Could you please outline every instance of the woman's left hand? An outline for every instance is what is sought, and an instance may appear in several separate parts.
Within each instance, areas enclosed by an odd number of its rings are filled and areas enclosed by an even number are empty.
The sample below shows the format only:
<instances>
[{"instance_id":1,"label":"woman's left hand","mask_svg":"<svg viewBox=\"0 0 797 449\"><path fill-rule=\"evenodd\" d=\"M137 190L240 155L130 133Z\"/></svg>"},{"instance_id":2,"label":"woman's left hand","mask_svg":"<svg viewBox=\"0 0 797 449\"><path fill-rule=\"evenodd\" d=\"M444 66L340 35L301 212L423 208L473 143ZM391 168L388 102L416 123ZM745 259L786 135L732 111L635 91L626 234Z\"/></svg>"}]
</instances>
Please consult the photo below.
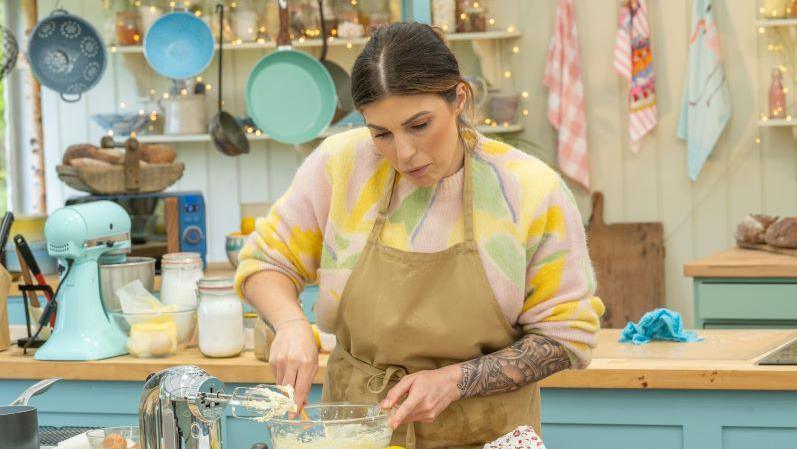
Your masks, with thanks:
<instances>
[{"instance_id":1,"label":"woman's left hand","mask_svg":"<svg viewBox=\"0 0 797 449\"><path fill-rule=\"evenodd\" d=\"M390 420L394 429L403 423L418 422L431 423L453 402L461 397L457 384L461 378L461 369L458 364L438 369L423 371L404 376L388 393L385 399L380 405L386 409L391 409L397 405L402 398L406 397Z\"/></svg>"}]
</instances>

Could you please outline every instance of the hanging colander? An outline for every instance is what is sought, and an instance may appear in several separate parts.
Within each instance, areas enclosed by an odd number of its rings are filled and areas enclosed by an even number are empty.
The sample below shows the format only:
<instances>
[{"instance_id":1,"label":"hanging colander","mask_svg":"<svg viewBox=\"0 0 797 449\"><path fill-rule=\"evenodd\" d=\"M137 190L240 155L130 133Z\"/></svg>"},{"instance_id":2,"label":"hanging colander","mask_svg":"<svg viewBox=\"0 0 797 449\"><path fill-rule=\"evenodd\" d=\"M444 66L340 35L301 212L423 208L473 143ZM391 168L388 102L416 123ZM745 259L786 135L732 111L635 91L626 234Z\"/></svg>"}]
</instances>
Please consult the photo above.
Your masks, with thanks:
<instances>
[{"instance_id":1,"label":"hanging colander","mask_svg":"<svg viewBox=\"0 0 797 449\"><path fill-rule=\"evenodd\" d=\"M15 67L18 55L19 49L17 41L15 37L11 31L0 25L0 39L2 39L2 54L0 54L0 79L4 79Z\"/></svg>"}]
</instances>

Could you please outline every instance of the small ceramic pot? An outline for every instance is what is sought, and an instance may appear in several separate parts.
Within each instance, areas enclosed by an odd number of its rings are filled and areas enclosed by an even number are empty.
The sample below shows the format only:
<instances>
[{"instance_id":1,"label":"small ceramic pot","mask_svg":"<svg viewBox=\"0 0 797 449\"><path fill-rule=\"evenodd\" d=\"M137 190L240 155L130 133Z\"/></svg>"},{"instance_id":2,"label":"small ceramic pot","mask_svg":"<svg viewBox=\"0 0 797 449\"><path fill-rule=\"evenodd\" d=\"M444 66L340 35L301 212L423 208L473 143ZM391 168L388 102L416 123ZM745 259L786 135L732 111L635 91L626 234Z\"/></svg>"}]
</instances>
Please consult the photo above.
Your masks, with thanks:
<instances>
[{"instance_id":1,"label":"small ceramic pot","mask_svg":"<svg viewBox=\"0 0 797 449\"><path fill-rule=\"evenodd\" d=\"M520 102L520 94L493 94L490 99L490 118L499 124L508 123L514 123L516 119Z\"/></svg>"}]
</instances>

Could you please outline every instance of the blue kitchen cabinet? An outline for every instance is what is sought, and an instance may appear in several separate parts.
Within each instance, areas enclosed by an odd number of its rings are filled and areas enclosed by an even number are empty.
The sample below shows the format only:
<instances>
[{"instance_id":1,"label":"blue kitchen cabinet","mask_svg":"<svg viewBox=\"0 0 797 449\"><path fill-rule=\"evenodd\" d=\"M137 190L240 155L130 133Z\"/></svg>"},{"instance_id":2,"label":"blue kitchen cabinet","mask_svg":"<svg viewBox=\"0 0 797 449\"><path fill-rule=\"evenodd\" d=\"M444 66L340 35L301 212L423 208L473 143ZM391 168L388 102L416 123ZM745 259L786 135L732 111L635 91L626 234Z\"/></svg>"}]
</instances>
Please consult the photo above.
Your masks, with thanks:
<instances>
[{"instance_id":1,"label":"blue kitchen cabinet","mask_svg":"<svg viewBox=\"0 0 797 449\"><path fill-rule=\"evenodd\" d=\"M733 248L689 263L684 266L684 275L693 278L694 320L694 328L718 329L723 328L732 329L755 328L797 328L797 258L790 256L746 249Z\"/></svg>"},{"instance_id":2,"label":"blue kitchen cabinet","mask_svg":"<svg viewBox=\"0 0 797 449\"><path fill-rule=\"evenodd\" d=\"M797 328L797 278L696 278L693 283L695 328L717 329L722 328Z\"/></svg>"},{"instance_id":3,"label":"blue kitchen cabinet","mask_svg":"<svg viewBox=\"0 0 797 449\"><path fill-rule=\"evenodd\" d=\"M589 448L594 449L610 449L640 447L651 449L737 449L755 447L780 448L797 447L797 392L761 391L737 391L547 388L542 390L543 437L549 449ZM80 381L62 381L45 394L32 400L32 404L39 408L40 424L47 426L78 426L101 427L138 424L137 410L142 382ZM248 449L254 442L268 442L266 427L262 424L226 416L222 424L224 449ZM34 381L8 380L0 382L0 402L7 403ZM311 394L311 401L320 401L321 387L316 384ZM239 385L228 384L230 390Z\"/></svg>"}]
</instances>

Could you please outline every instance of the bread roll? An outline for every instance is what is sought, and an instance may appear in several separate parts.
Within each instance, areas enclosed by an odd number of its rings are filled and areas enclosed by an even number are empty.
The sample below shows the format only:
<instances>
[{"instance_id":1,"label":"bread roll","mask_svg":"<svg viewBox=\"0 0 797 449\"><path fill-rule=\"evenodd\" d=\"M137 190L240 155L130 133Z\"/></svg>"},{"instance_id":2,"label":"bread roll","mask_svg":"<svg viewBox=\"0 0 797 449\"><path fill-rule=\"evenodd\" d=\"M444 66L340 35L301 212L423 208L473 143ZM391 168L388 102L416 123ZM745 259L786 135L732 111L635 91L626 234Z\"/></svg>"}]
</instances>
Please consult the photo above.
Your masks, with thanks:
<instances>
[{"instance_id":1,"label":"bread roll","mask_svg":"<svg viewBox=\"0 0 797 449\"><path fill-rule=\"evenodd\" d=\"M63 156L62 163L65 165L71 165L71 160L79 158L89 158L96 159L99 153L99 148L90 144L83 143L85 144L77 144L69 146L66 150Z\"/></svg>"},{"instance_id":2,"label":"bread roll","mask_svg":"<svg viewBox=\"0 0 797 449\"><path fill-rule=\"evenodd\" d=\"M751 244L764 244L766 231L772 223L776 221L778 218L760 214L748 214L737 227L735 238L737 242Z\"/></svg>"},{"instance_id":3,"label":"bread roll","mask_svg":"<svg viewBox=\"0 0 797 449\"><path fill-rule=\"evenodd\" d=\"M174 162L177 156L176 151L171 146L162 144L150 144L146 145L143 145L140 151L141 160L153 164L166 164Z\"/></svg>"},{"instance_id":4,"label":"bread roll","mask_svg":"<svg viewBox=\"0 0 797 449\"><path fill-rule=\"evenodd\" d=\"M113 164L120 165L124 163L124 152L119 149L111 148L109 149L98 149L99 153L97 159Z\"/></svg>"},{"instance_id":5,"label":"bread roll","mask_svg":"<svg viewBox=\"0 0 797 449\"><path fill-rule=\"evenodd\" d=\"M102 160L85 157L83 158L76 158L71 160L70 165L77 167L88 167L92 166L97 167L111 167L113 164L106 162Z\"/></svg>"},{"instance_id":6,"label":"bread roll","mask_svg":"<svg viewBox=\"0 0 797 449\"><path fill-rule=\"evenodd\" d=\"M775 247L793 249L797 249L797 217L785 217L778 220L767 229L766 236L766 243Z\"/></svg>"}]
</instances>

